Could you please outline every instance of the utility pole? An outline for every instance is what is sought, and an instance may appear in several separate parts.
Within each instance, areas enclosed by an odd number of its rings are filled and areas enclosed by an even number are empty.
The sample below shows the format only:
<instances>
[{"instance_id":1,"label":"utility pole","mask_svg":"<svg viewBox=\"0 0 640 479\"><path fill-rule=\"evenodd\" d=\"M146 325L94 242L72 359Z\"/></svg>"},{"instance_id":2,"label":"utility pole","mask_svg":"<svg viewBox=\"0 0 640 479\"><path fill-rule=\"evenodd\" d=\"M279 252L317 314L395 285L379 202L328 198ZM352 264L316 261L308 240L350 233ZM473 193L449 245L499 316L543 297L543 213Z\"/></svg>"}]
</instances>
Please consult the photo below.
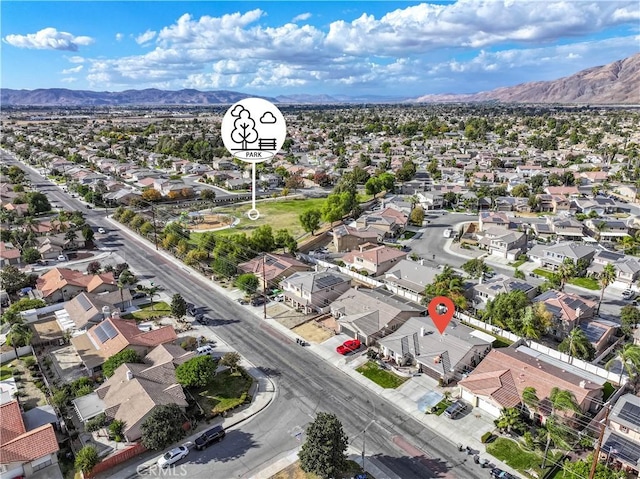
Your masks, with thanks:
<instances>
[{"instance_id":1,"label":"utility pole","mask_svg":"<svg viewBox=\"0 0 640 479\"><path fill-rule=\"evenodd\" d=\"M151 207L153 224L154 230L154 242L156 251L158 251L157 231L156 222L155 209L155 205L152 203L150 203Z\"/></svg>"},{"instance_id":2,"label":"utility pole","mask_svg":"<svg viewBox=\"0 0 640 479\"><path fill-rule=\"evenodd\" d=\"M591 468L589 476L589 479L594 479L595 474L598 462L600 450L601 448L604 435L610 410L610 406L607 406L607 408L603 422L601 428L598 440L594 454Z\"/></svg>"},{"instance_id":3,"label":"utility pole","mask_svg":"<svg viewBox=\"0 0 640 479\"><path fill-rule=\"evenodd\" d=\"M263 253L262 268L263 292L263 319L267 320L267 308L266 303L267 299L266 294L266 289L267 285L265 273L266 253L266 252ZM255 169L255 164L254 167Z\"/></svg>"}]
</instances>

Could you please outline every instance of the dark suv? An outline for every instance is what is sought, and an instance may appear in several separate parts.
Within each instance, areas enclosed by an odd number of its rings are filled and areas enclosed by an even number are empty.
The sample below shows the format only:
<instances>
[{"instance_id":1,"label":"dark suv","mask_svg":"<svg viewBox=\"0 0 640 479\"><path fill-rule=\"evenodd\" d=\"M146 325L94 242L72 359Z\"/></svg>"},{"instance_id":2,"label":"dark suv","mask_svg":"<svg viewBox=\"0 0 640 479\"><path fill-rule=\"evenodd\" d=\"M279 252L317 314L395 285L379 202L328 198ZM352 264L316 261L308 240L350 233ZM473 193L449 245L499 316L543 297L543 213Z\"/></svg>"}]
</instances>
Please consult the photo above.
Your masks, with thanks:
<instances>
[{"instance_id":1,"label":"dark suv","mask_svg":"<svg viewBox=\"0 0 640 479\"><path fill-rule=\"evenodd\" d=\"M195 440L195 445L196 449L201 450L206 448L212 444L221 440L225 437L226 433L222 426L217 426L205 432Z\"/></svg>"}]
</instances>

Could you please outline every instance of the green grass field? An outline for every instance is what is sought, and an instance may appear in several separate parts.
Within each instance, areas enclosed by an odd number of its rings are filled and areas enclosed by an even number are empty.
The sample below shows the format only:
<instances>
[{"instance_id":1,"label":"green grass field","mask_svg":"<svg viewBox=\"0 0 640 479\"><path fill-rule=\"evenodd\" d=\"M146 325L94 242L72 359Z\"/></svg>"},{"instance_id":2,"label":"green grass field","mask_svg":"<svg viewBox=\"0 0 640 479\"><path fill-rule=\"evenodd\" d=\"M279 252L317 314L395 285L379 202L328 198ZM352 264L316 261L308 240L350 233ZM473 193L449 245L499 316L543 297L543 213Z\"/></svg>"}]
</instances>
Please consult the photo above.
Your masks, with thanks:
<instances>
[{"instance_id":1,"label":"green grass field","mask_svg":"<svg viewBox=\"0 0 640 479\"><path fill-rule=\"evenodd\" d=\"M577 286L592 290L599 290L600 286L597 280L593 278L583 278L577 277L579 278L573 278L568 281L568 283Z\"/></svg>"},{"instance_id":2,"label":"green grass field","mask_svg":"<svg viewBox=\"0 0 640 479\"><path fill-rule=\"evenodd\" d=\"M250 388L252 384L252 380L243 375L239 372L232 373L229 369L215 375L211 382L204 388L197 390L194 394L198 402L207 414L212 414L219 413L233 408L243 403L247 397Z\"/></svg>"},{"instance_id":3,"label":"green grass field","mask_svg":"<svg viewBox=\"0 0 640 479\"><path fill-rule=\"evenodd\" d=\"M256 207L260 214L259 218L253 222L245 215L251 208L251 204L245 204L214 208L212 212L227 214L237 217L241 220L237 226L218 231L216 234L223 236L239 233L244 233L249 237L256 228L265 225L270 225L275 233L278 229L288 229L294 238L299 238L305 233L297 217L303 212L312 208L321 209L325 198L311 198L307 199L257 202ZM191 241L197 241L197 237L203 233L191 232Z\"/></svg>"},{"instance_id":4,"label":"green grass field","mask_svg":"<svg viewBox=\"0 0 640 479\"><path fill-rule=\"evenodd\" d=\"M123 316L124 319L134 319L137 321L143 321L155 316L166 316L171 315L171 309L170 305L165 302L154 302L152 310L151 303L142 305L139 306L139 311L136 311Z\"/></svg>"},{"instance_id":5,"label":"green grass field","mask_svg":"<svg viewBox=\"0 0 640 479\"><path fill-rule=\"evenodd\" d=\"M500 437L486 446L487 452L516 470L523 473L529 470L533 470L539 473L538 477L542 477L545 475L541 473L540 466L542 462L542 452L525 451L514 441L510 439ZM551 468L555 461L561 457L561 454L557 452L549 452L549 456L547 462L546 472Z\"/></svg>"},{"instance_id":6,"label":"green grass field","mask_svg":"<svg viewBox=\"0 0 640 479\"><path fill-rule=\"evenodd\" d=\"M376 363L372 361L370 361L358 368L356 370L375 383L384 388L396 388L409 379L405 378L383 369Z\"/></svg>"}]
</instances>

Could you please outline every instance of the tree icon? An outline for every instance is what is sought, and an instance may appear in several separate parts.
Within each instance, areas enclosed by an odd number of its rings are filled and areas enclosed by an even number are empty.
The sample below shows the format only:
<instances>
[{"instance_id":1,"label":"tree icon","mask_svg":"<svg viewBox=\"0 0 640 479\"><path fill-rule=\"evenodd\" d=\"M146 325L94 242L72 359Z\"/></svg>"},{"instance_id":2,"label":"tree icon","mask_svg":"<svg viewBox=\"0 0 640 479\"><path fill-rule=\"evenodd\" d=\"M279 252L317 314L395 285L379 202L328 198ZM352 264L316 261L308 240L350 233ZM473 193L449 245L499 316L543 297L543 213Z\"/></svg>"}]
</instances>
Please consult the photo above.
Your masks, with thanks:
<instances>
[{"instance_id":1,"label":"tree icon","mask_svg":"<svg viewBox=\"0 0 640 479\"><path fill-rule=\"evenodd\" d=\"M240 105L238 105L231 114L237 118L234 122L234 128L231 134L231 138L234 142L242 144L241 149L246 151L248 143L253 143L258 140L258 133L255 129L255 122L251 117L250 112Z\"/></svg>"}]
</instances>

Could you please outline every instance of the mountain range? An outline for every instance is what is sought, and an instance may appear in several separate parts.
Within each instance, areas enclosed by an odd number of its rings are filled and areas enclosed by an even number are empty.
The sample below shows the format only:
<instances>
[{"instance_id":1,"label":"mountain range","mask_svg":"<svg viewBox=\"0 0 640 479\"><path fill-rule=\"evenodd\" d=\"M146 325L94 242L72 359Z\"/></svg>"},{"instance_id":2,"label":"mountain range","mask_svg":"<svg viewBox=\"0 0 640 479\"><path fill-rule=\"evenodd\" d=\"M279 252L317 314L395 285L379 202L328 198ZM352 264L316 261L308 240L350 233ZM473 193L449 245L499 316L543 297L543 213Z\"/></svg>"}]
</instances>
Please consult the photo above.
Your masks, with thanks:
<instances>
[{"instance_id":1,"label":"mountain range","mask_svg":"<svg viewBox=\"0 0 640 479\"><path fill-rule=\"evenodd\" d=\"M381 103L429 103L462 102L537 103L574 104L640 104L640 53L602 66L593 67L557 80L532 82L471 94L430 94L414 98L385 96L369 96L293 95L264 98L274 103L287 104ZM118 92L100 92L54 88L50 89L18 90L1 88L0 93L0 106L58 106L63 107L137 105L145 106L162 105L227 105L255 95L231 91L200 91L193 89L173 91L155 89L129 90Z\"/></svg>"}]
</instances>

